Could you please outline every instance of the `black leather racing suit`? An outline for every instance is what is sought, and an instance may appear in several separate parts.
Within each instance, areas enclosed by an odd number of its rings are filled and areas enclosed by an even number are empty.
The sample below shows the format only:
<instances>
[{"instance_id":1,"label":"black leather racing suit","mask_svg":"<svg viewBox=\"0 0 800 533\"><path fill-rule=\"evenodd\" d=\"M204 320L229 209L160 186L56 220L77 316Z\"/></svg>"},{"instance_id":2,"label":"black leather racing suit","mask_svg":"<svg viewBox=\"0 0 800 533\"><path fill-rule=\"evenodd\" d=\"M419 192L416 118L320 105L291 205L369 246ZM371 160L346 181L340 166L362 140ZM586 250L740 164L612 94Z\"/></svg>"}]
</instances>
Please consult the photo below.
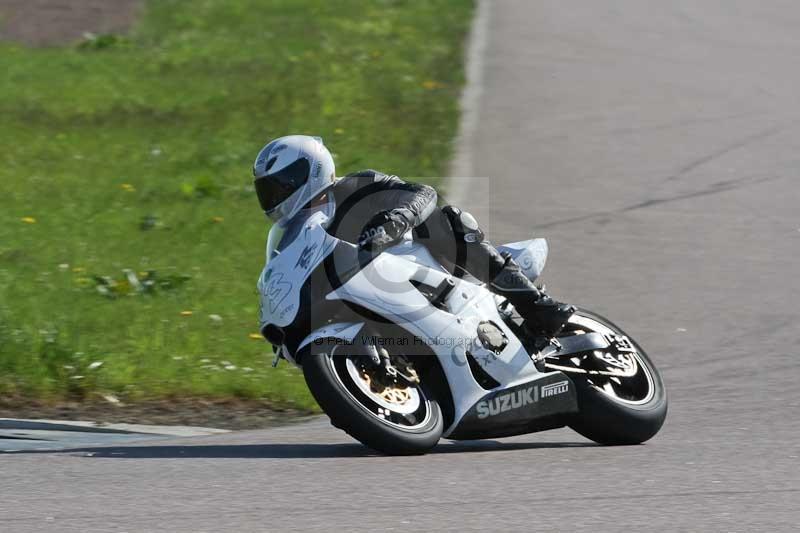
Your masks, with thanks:
<instances>
[{"instance_id":1,"label":"black leather racing suit","mask_svg":"<svg viewBox=\"0 0 800 533\"><path fill-rule=\"evenodd\" d=\"M398 209L404 213L413 230L414 239L424 243L434 257L453 274L460 276L465 271L484 283L492 283L507 265L507 261L489 242L484 240L482 232L471 216L452 206L438 207L436 190L428 185L405 182L396 176L387 175L373 170L364 170L346 176L337 181L332 189L336 204L335 216L327 230L337 237L349 242L357 243L365 225L378 212ZM536 301L535 287L522 275L523 280L517 280L517 285L524 283L528 298Z\"/></svg>"}]
</instances>

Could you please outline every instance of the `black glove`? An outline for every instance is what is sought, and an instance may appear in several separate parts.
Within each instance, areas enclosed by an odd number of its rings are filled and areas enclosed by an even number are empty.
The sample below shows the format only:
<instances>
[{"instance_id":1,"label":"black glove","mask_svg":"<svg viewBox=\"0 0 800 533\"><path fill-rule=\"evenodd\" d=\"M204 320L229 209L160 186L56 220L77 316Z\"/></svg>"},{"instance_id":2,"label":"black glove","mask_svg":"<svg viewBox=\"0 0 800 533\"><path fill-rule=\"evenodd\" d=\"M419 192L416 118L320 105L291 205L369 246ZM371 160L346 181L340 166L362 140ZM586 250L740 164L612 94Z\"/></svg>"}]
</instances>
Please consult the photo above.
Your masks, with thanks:
<instances>
[{"instance_id":1,"label":"black glove","mask_svg":"<svg viewBox=\"0 0 800 533\"><path fill-rule=\"evenodd\" d=\"M370 251L379 251L398 242L411 229L411 225L404 213L400 210L390 210L381 212L375 215L365 226L359 238L358 244L363 248Z\"/></svg>"}]
</instances>

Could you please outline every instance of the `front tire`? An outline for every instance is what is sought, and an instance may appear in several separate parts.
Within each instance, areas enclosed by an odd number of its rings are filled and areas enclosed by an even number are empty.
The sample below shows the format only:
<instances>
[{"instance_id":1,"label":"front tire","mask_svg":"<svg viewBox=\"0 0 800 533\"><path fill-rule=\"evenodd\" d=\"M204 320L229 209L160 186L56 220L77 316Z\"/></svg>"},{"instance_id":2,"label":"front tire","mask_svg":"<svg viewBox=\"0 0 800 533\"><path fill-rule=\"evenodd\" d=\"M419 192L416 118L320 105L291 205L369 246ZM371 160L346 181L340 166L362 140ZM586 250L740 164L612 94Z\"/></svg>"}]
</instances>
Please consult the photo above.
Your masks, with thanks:
<instances>
[{"instance_id":1,"label":"front tire","mask_svg":"<svg viewBox=\"0 0 800 533\"><path fill-rule=\"evenodd\" d=\"M638 366L636 374L627 378L616 378L615 382L603 376L577 372L567 372L576 386L579 411L568 424L571 428L590 440L606 445L626 445L639 444L652 438L662 427L667 413L667 394L660 373L640 345L609 320L595 313L581 309L571 319L562 335L569 335L579 331L595 331L605 334L620 335L626 337L633 349L630 359ZM566 371L565 367L559 365L558 369ZM546 364L550 369L557 369L550 364Z\"/></svg>"},{"instance_id":2,"label":"front tire","mask_svg":"<svg viewBox=\"0 0 800 533\"><path fill-rule=\"evenodd\" d=\"M330 353L309 355L303 358L303 373L309 389L319 405L330 418L333 425L343 430L366 446L388 455L412 455L425 453L437 444L443 432L443 417L438 403L426 387L420 384L412 390L384 393L384 397L371 392L369 379L359 384L361 365L357 356L336 353L335 349Z\"/></svg>"}]
</instances>

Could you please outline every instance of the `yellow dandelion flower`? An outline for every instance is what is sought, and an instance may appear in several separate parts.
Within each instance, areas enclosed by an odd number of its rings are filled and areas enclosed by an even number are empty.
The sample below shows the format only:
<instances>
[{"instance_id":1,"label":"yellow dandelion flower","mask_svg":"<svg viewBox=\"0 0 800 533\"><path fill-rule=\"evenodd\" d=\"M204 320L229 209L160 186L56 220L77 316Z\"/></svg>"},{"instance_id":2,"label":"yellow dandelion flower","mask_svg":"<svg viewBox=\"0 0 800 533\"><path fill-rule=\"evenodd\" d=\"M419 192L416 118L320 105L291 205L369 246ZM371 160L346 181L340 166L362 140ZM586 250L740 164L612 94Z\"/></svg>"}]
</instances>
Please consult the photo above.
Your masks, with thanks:
<instances>
[{"instance_id":1,"label":"yellow dandelion flower","mask_svg":"<svg viewBox=\"0 0 800 533\"><path fill-rule=\"evenodd\" d=\"M125 191L128 192L135 192L136 188L132 185L127 183L124 183L119 186Z\"/></svg>"},{"instance_id":2,"label":"yellow dandelion flower","mask_svg":"<svg viewBox=\"0 0 800 533\"><path fill-rule=\"evenodd\" d=\"M185 311L181 311L180 314L181 316L188 317L193 315L193 311L189 310L183 310Z\"/></svg>"},{"instance_id":3,"label":"yellow dandelion flower","mask_svg":"<svg viewBox=\"0 0 800 533\"><path fill-rule=\"evenodd\" d=\"M334 131L335 134L343 134L344 132L345 131L341 128L336 128Z\"/></svg>"},{"instance_id":4,"label":"yellow dandelion flower","mask_svg":"<svg viewBox=\"0 0 800 533\"><path fill-rule=\"evenodd\" d=\"M249 333L249 338L253 340L263 340L263 336L259 333L251 333L250 335Z\"/></svg>"},{"instance_id":5,"label":"yellow dandelion flower","mask_svg":"<svg viewBox=\"0 0 800 533\"><path fill-rule=\"evenodd\" d=\"M73 273L82 273L86 271L86 269L82 267L76 267L72 268L72 270Z\"/></svg>"},{"instance_id":6,"label":"yellow dandelion flower","mask_svg":"<svg viewBox=\"0 0 800 533\"><path fill-rule=\"evenodd\" d=\"M221 223L224 221L224 217L219 216L216 216L212 217L212 222L217 223Z\"/></svg>"},{"instance_id":7,"label":"yellow dandelion flower","mask_svg":"<svg viewBox=\"0 0 800 533\"><path fill-rule=\"evenodd\" d=\"M20 220L25 223L30 224L34 224L37 222L36 218L28 216L24 217L23 216Z\"/></svg>"},{"instance_id":8,"label":"yellow dandelion flower","mask_svg":"<svg viewBox=\"0 0 800 533\"><path fill-rule=\"evenodd\" d=\"M427 90L431 90L438 89L443 87L445 86L441 83L437 81L431 80L427 80L422 83L422 87Z\"/></svg>"}]
</instances>

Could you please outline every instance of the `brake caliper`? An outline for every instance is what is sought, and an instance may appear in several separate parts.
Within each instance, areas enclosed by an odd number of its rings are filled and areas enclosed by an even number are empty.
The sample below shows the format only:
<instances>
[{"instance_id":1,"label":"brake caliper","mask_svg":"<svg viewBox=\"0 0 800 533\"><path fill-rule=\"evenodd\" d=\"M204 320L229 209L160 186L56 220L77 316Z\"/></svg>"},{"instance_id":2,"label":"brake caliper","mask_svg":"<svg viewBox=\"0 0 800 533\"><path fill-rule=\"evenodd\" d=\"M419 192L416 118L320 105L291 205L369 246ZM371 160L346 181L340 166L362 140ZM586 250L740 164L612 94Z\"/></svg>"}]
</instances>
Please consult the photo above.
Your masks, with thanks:
<instances>
[{"instance_id":1,"label":"brake caliper","mask_svg":"<svg viewBox=\"0 0 800 533\"><path fill-rule=\"evenodd\" d=\"M399 379L409 385L414 385L420 383L419 377L416 371L405 357L401 356L393 356L397 364L393 364L388 352L382 347L379 352L383 365L383 367L387 374L394 379Z\"/></svg>"}]
</instances>

